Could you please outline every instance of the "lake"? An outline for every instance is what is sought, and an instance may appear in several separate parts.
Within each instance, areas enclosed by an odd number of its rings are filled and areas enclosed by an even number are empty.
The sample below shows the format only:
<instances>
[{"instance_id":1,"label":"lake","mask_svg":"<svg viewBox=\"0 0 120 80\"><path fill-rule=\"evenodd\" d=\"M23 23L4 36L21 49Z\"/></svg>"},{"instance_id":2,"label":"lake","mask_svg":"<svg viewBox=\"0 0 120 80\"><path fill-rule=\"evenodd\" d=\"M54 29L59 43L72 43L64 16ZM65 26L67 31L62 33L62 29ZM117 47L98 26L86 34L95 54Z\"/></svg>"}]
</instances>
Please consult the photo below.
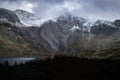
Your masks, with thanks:
<instances>
[{"instance_id":1,"label":"lake","mask_svg":"<svg viewBox=\"0 0 120 80\"><path fill-rule=\"evenodd\" d=\"M12 57L8 58L0 58L0 64L4 64L7 60L10 66L16 65L15 64L16 62L19 66L19 64L24 64L24 63L32 61L36 59L35 57Z\"/></svg>"}]
</instances>

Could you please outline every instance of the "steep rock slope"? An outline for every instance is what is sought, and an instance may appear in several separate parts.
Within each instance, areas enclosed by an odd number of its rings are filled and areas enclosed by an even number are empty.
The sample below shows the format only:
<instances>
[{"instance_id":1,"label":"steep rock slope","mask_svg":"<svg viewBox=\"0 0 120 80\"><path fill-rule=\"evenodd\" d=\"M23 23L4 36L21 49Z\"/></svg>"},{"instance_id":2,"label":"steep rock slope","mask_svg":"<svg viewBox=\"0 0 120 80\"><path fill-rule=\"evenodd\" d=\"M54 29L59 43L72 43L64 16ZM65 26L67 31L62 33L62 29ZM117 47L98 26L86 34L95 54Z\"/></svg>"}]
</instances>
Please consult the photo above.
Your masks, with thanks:
<instances>
[{"instance_id":1,"label":"steep rock slope","mask_svg":"<svg viewBox=\"0 0 120 80\"><path fill-rule=\"evenodd\" d=\"M24 28L25 27L19 27L12 25L8 23L0 23L0 57L7 56L28 56L37 55L41 55L43 54L42 50L37 48L37 47L32 44L34 43L31 43L31 38L30 38L25 34L24 33L26 32L23 32ZM45 51L44 54L46 54Z\"/></svg>"},{"instance_id":2,"label":"steep rock slope","mask_svg":"<svg viewBox=\"0 0 120 80\"><path fill-rule=\"evenodd\" d=\"M23 10L18 9L14 11L20 19L23 24L27 26L40 26L41 21L40 18L35 15L34 14Z\"/></svg>"},{"instance_id":3,"label":"steep rock slope","mask_svg":"<svg viewBox=\"0 0 120 80\"><path fill-rule=\"evenodd\" d=\"M17 15L12 11L7 9L1 8L0 9L0 19L2 20L3 19L4 20L5 19L9 21L14 23L18 22L19 24L20 21Z\"/></svg>"}]
</instances>

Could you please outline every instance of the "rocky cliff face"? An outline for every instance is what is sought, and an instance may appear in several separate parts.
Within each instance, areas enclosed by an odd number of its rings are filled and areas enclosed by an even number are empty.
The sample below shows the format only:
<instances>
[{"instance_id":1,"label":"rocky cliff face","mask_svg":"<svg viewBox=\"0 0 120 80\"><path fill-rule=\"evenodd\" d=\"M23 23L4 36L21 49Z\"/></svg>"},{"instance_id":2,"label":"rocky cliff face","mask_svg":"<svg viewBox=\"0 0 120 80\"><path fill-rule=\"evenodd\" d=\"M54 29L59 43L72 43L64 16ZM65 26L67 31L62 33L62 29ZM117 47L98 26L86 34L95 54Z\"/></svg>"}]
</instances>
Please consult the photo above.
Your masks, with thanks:
<instances>
[{"instance_id":1,"label":"rocky cliff face","mask_svg":"<svg viewBox=\"0 0 120 80\"><path fill-rule=\"evenodd\" d=\"M13 11L2 8L0 8L0 19L6 19L11 22L15 23L18 22L19 24L20 21L18 17Z\"/></svg>"},{"instance_id":2,"label":"rocky cliff face","mask_svg":"<svg viewBox=\"0 0 120 80\"><path fill-rule=\"evenodd\" d=\"M39 27L41 22L40 18L32 13L22 10L18 9L14 11L20 19L21 20L21 24L22 23L26 26L38 26Z\"/></svg>"},{"instance_id":3,"label":"rocky cliff face","mask_svg":"<svg viewBox=\"0 0 120 80\"><path fill-rule=\"evenodd\" d=\"M60 53L70 55L77 55L85 57L112 57L118 55L119 57L120 47L120 29L119 24L120 26L120 21L118 20L117 20L113 22L98 20L93 23L91 23L87 20L83 18L73 16L69 14L65 15L63 15L57 18L55 19L57 20L49 20L45 22L39 27L34 26L28 27L25 26L19 27L16 25L12 25L8 23L1 23L0 26L0 54L1 56L12 55L43 55L52 53L52 54L56 53L56 54Z\"/></svg>"}]
</instances>

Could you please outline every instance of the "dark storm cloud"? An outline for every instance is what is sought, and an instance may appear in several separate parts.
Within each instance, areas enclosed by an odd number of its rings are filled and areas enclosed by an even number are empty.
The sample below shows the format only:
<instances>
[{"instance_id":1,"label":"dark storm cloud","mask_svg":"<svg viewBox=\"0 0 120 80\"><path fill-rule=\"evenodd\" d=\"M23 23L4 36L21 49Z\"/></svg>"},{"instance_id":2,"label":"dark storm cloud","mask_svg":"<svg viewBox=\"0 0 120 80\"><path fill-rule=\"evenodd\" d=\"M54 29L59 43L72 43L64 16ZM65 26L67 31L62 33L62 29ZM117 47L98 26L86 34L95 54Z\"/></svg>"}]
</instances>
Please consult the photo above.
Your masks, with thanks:
<instances>
[{"instance_id":1,"label":"dark storm cloud","mask_svg":"<svg viewBox=\"0 0 120 80\"><path fill-rule=\"evenodd\" d=\"M21 9L29 11L35 13L40 16L47 19L49 18L53 18L58 16L66 12L70 12L71 14L75 15L92 19L98 18L101 19L113 20L117 18L120 18L120 0L0 0L0 7L7 8L13 10L17 9Z\"/></svg>"}]
</instances>

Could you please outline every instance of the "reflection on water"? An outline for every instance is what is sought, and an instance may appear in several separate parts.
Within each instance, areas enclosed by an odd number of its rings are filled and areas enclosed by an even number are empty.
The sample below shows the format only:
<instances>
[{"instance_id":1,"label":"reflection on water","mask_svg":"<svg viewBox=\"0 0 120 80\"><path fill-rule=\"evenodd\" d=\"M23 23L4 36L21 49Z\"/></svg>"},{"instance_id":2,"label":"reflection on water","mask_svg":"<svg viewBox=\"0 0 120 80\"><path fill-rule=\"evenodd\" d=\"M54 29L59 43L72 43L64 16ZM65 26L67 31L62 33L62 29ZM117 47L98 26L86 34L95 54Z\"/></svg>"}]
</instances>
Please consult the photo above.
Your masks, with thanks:
<instances>
[{"instance_id":1,"label":"reflection on water","mask_svg":"<svg viewBox=\"0 0 120 80\"><path fill-rule=\"evenodd\" d=\"M33 58L31 57L32 58L26 57L18 57L14 58L0 58L0 65L1 63L4 64L7 60L10 66L15 65L16 62L18 65L21 64L25 64L23 63L31 61L37 58Z\"/></svg>"}]
</instances>

